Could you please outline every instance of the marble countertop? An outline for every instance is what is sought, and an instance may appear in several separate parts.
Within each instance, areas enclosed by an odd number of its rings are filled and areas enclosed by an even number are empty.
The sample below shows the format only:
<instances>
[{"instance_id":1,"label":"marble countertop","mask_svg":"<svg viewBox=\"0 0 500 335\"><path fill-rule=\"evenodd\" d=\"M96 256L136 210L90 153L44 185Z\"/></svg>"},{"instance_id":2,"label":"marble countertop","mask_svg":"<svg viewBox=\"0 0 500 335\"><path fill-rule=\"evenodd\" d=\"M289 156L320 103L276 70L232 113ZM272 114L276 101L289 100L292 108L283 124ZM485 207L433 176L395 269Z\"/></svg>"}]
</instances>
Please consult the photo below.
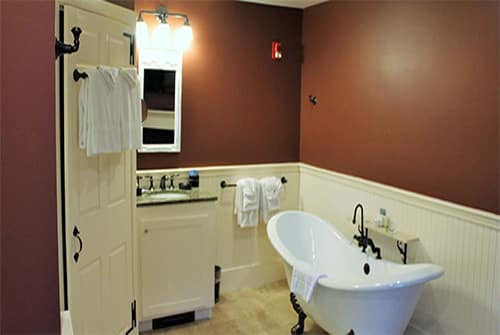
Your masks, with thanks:
<instances>
[{"instance_id":1,"label":"marble countertop","mask_svg":"<svg viewBox=\"0 0 500 335\"><path fill-rule=\"evenodd\" d=\"M177 204L194 202L215 201L218 199L217 196L204 192L200 192L199 190L193 190L185 191L175 190L173 191L157 192L149 193L145 193L142 195L136 197L137 201L136 202L137 207L150 206L170 204Z\"/></svg>"}]
</instances>

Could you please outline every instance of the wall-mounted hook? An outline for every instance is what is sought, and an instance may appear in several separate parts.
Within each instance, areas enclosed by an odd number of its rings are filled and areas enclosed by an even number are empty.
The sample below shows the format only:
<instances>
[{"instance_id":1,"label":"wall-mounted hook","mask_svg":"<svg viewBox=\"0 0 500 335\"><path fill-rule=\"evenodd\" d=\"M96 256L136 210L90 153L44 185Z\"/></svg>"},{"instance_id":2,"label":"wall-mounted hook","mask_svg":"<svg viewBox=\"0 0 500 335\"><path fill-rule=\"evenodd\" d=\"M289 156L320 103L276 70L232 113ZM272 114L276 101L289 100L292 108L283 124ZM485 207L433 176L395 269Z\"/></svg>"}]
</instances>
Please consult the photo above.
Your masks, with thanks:
<instances>
[{"instance_id":1,"label":"wall-mounted hook","mask_svg":"<svg viewBox=\"0 0 500 335\"><path fill-rule=\"evenodd\" d=\"M309 98L309 102L314 105L318 104L317 103L317 97L312 95L309 95L308 98Z\"/></svg>"},{"instance_id":2,"label":"wall-mounted hook","mask_svg":"<svg viewBox=\"0 0 500 335\"><path fill-rule=\"evenodd\" d=\"M74 39L73 45L67 44L65 44L56 38L55 47L55 49L56 59L60 56L64 54L69 54L78 51L80 42L79 40L82 32L81 28L77 27L72 27L71 31L73 35Z\"/></svg>"}]
</instances>

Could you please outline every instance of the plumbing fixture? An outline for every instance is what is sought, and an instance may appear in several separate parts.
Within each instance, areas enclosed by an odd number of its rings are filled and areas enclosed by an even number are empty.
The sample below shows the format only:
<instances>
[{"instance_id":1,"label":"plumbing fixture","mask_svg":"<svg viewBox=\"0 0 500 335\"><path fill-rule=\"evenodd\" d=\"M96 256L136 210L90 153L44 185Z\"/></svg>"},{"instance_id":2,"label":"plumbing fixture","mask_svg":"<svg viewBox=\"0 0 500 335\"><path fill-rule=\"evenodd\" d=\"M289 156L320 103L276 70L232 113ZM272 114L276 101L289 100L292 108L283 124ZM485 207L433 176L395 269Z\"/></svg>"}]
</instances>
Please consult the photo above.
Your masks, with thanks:
<instances>
[{"instance_id":1,"label":"plumbing fixture","mask_svg":"<svg viewBox=\"0 0 500 335\"><path fill-rule=\"evenodd\" d=\"M179 175L179 173L174 173L176 174L173 174L167 177L167 178L170 182L167 188L169 189L167 190L171 190L175 189L175 187L174 183L175 177L178 177Z\"/></svg>"},{"instance_id":2,"label":"plumbing fixture","mask_svg":"<svg viewBox=\"0 0 500 335\"><path fill-rule=\"evenodd\" d=\"M163 191L167 190L166 189L166 182L168 178L166 175L163 175L160 180L160 189Z\"/></svg>"},{"instance_id":3,"label":"plumbing fixture","mask_svg":"<svg viewBox=\"0 0 500 335\"><path fill-rule=\"evenodd\" d=\"M149 187L149 191L151 192L154 191L154 181L153 176L147 176L144 178L149 178L149 183L150 183Z\"/></svg>"},{"instance_id":4,"label":"plumbing fixture","mask_svg":"<svg viewBox=\"0 0 500 335\"><path fill-rule=\"evenodd\" d=\"M364 210L362 204L357 204L354 211L353 220L353 224L356 224L356 219L358 208L361 212L361 222L358 228L360 235L354 235L353 238L358 242L358 246L362 247L362 251L364 254L369 246L372 252L377 255L376 259L381 259L381 249L375 246L375 244L372 239L368 237L368 228L364 228Z\"/></svg>"}]
</instances>

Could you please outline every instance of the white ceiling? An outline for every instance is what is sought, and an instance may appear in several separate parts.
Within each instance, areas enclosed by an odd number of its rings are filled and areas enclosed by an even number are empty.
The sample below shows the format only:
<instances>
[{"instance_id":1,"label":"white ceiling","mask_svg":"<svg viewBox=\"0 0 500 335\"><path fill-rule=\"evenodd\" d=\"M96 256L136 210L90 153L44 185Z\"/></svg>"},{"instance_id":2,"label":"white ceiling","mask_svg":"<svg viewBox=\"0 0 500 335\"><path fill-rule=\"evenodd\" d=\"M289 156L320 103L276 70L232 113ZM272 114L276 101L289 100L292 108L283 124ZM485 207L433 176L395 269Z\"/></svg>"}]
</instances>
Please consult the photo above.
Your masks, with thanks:
<instances>
[{"instance_id":1,"label":"white ceiling","mask_svg":"<svg viewBox=\"0 0 500 335\"><path fill-rule=\"evenodd\" d=\"M329 0L240 0L240 1L256 3L263 4L271 5L275 6L288 7L304 9L304 8L312 6L316 4L328 1Z\"/></svg>"}]
</instances>

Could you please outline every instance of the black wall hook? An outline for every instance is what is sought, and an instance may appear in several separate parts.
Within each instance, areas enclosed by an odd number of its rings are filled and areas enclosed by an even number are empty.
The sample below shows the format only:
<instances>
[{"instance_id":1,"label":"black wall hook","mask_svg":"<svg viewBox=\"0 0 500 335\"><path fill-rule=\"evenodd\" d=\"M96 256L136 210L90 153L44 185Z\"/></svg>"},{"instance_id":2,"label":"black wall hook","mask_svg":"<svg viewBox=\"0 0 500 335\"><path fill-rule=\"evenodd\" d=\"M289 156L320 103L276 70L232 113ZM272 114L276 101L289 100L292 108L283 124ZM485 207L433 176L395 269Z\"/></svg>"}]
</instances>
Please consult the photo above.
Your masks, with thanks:
<instances>
[{"instance_id":1,"label":"black wall hook","mask_svg":"<svg viewBox=\"0 0 500 335\"><path fill-rule=\"evenodd\" d=\"M78 51L80 42L80 36L82 32L81 28L77 27L72 27L71 31L73 35L74 39L73 45L67 44L65 44L56 38L55 45L55 49L56 59L60 56L64 54L70 54L75 52Z\"/></svg>"},{"instance_id":2,"label":"black wall hook","mask_svg":"<svg viewBox=\"0 0 500 335\"><path fill-rule=\"evenodd\" d=\"M317 103L317 97L312 95L309 95L308 98L309 98L309 102L314 105L318 104Z\"/></svg>"},{"instance_id":3,"label":"black wall hook","mask_svg":"<svg viewBox=\"0 0 500 335\"><path fill-rule=\"evenodd\" d=\"M76 68L73 72L73 78L75 82L78 82L80 78L86 79L87 77L88 79L88 74L85 72L79 72Z\"/></svg>"}]
</instances>

